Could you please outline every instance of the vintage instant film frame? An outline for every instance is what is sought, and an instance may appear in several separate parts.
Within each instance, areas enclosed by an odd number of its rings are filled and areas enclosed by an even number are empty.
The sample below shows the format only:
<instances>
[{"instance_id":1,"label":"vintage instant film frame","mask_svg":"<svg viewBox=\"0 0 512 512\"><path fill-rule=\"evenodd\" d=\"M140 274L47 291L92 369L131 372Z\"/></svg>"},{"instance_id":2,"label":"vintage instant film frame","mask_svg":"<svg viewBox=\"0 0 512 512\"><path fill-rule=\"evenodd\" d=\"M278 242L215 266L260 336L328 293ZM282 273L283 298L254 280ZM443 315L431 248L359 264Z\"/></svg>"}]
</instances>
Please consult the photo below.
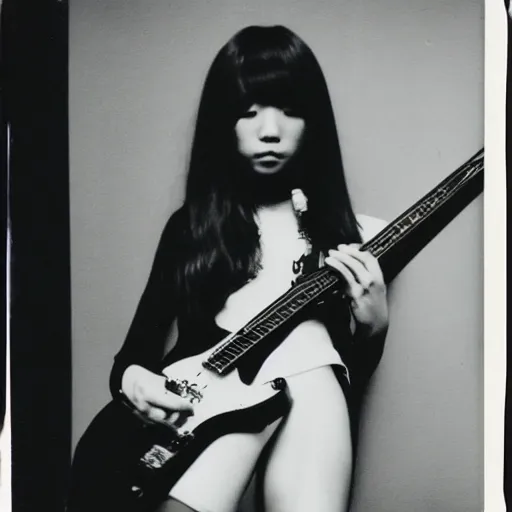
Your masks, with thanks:
<instances>
[{"instance_id":1,"label":"vintage instant film frame","mask_svg":"<svg viewBox=\"0 0 512 512\"><path fill-rule=\"evenodd\" d=\"M484 310L485 340L484 358L485 374L485 512L500 512L505 510L502 488L503 476L503 431L506 365L506 320L505 303L506 252L505 235L506 221L505 182L505 94L507 37L506 30L506 13L502 0L485 0L485 72L486 76L485 97L485 132L486 164L484 202L485 228L485 306ZM0 439L2 480L0 490L0 510L10 510L10 497L9 416L8 411L6 425ZM7 383L7 392L9 398L9 383ZM9 412L9 399L7 406Z\"/></svg>"}]
</instances>

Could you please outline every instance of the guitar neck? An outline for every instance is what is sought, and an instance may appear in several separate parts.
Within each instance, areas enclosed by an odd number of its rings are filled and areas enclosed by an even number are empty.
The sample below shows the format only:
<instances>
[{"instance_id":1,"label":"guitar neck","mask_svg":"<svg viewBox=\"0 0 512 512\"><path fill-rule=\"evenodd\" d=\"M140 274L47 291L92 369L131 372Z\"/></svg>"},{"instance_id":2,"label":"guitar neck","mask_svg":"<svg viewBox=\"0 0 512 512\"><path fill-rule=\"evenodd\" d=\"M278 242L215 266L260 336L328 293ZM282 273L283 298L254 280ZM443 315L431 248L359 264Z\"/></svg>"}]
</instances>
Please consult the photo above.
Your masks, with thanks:
<instances>
[{"instance_id":1,"label":"guitar neck","mask_svg":"<svg viewBox=\"0 0 512 512\"><path fill-rule=\"evenodd\" d=\"M484 150L482 149L375 236L361 246L361 250L369 251L382 264L384 260L389 261L391 256L401 251L403 265L436 234L447 224L446 220L437 223L433 229L430 225L429 239L424 238L418 246L417 240L423 226L428 225L429 221L444 210L451 211L452 216L466 206L473 197L466 197L462 192L471 189L470 185L476 184L476 193L480 192L483 186ZM308 275L292 288L267 307L213 352L203 364L204 367L220 375L228 374L248 351L291 318L309 305L313 304L330 292L335 293L340 290L341 276L327 266ZM416 237L413 247L407 256L407 242ZM399 270L396 264L391 274L395 275ZM403 259L404 249L406 254Z\"/></svg>"},{"instance_id":2,"label":"guitar neck","mask_svg":"<svg viewBox=\"0 0 512 512\"><path fill-rule=\"evenodd\" d=\"M441 182L433 189L402 214L395 219L374 237L361 246L361 250L367 250L380 261L388 252L406 239L410 237L411 233L427 221L446 204L453 201L456 196L471 183L483 176L484 162L484 150L482 149L469 160Z\"/></svg>"}]
</instances>

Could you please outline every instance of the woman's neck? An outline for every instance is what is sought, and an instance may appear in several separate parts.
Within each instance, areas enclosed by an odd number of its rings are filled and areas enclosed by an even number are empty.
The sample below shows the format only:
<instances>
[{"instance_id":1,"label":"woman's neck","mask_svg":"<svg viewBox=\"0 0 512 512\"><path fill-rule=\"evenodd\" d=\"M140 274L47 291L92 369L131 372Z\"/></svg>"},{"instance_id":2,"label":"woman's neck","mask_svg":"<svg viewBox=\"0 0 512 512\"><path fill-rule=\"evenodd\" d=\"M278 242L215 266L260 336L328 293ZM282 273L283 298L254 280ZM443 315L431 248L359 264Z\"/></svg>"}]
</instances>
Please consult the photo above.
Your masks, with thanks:
<instances>
[{"instance_id":1,"label":"woman's neck","mask_svg":"<svg viewBox=\"0 0 512 512\"><path fill-rule=\"evenodd\" d=\"M291 197L291 190L300 186L300 170L295 166L287 165L278 172L271 174L263 174L250 169L246 165L241 168L239 185L242 196L256 208L265 207L267 206L272 207L289 201Z\"/></svg>"},{"instance_id":2,"label":"woman's neck","mask_svg":"<svg viewBox=\"0 0 512 512\"><path fill-rule=\"evenodd\" d=\"M280 213L289 212L293 212L293 207L292 203L291 198L284 199L279 201L261 204L256 207L256 210L258 213L263 212L275 212Z\"/></svg>"},{"instance_id":3,"label":"woman's neck","mask_svg":"<svg viewBox=\"0 0 512 512\"><path fill-rule=\"evenodd\" d=\"M259 205L256 209L256 216L259 227L263 231L269 229L273 230L278 229L292 229L294 232L297 228L297 217L292 204L291 198L285 200L273 203Z\"/></svg>"}]
</instances>

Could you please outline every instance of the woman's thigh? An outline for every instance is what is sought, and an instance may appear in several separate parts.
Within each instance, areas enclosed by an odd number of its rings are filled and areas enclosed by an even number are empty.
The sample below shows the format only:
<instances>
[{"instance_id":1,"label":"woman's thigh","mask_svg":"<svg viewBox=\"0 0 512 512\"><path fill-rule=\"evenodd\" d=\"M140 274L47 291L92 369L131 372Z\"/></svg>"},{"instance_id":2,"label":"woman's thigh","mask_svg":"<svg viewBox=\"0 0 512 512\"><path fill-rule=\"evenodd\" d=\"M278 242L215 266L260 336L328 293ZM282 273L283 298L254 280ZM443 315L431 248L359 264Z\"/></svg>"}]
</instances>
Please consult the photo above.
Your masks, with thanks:
<instances>
[{"instance_id":1,"label":"woman's thigh","mask_svg":"<svg viewBox=\"0 0 512 512\"><path fill-rule=\"evenodd\" d=\"M238 433L225 435L212 443L193 463L172 488L167 501L161 504L157 512L186 512L194 510L200 512L236 512L241 497L248 484L262 450L280 423L276 421L259 433Z\"/></svg>"},{"instance_id":2,"label":"woman's thigh","mask_svg":"<svg viewBox=\"0 0 512 512\"><path fill-rule=\"evenodd\" d=\"M330 366L325 366L291 377L287 378L293 404L285 423L280 429L263 467L262 482L263 499L265 504L265 512L296 512L317 510L324 512L341 512L346 510L351 482L352 468L352 448L349 415L344 394Z\"/></svg>"}]
</instances>

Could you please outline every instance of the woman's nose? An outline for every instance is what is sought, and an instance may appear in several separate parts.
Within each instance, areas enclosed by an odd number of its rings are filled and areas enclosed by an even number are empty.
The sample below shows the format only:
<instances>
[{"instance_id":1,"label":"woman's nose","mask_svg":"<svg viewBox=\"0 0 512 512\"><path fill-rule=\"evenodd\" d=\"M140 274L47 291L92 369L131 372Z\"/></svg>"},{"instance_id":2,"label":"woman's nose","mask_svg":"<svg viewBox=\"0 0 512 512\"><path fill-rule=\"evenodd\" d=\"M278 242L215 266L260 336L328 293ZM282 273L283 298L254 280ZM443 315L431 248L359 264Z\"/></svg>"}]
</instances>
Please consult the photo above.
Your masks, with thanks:
<instances>
[{"instance_id":1,"label":"woman's nose","mask_svg":"<svg viewBox=\"0 0 512 512\"><path fill-rule=\"evenodd\" d=\"M268 142L280 142L280 129L279 124L278 113L273 110L275 109L269 109L265 110L261 113L261 123L259 129L259 137L261 141Z\"/></svg>"}]
</instances>

